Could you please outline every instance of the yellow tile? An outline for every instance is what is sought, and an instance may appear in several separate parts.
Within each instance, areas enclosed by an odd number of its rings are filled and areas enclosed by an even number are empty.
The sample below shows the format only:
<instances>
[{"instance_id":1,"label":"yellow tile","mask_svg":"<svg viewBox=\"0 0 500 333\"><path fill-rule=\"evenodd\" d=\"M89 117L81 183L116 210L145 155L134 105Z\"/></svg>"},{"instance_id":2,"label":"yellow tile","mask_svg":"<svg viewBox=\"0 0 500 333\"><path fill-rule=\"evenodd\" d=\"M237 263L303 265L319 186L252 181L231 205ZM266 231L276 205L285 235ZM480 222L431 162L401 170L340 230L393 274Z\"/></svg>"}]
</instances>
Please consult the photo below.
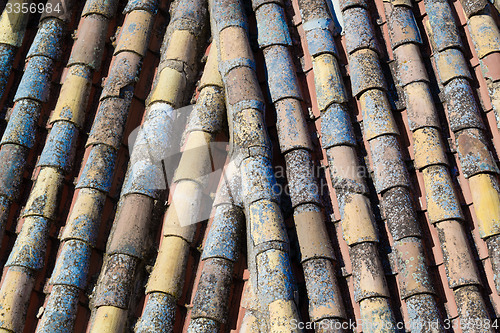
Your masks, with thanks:
<instances>
[{"instance_id":1,"label":"yellow tile","mask_svg":"<svg viewBox=\"0 0 500 333\"><path fill-rule=\"evenodd\" d=\"M361 194L352 194L351 198L347 200L344 209L344 215L341 222L343 231L344 238L349 246L357 243L369 241L374 242L378 241L377 233L374 227L374 220L372 215L369 201L367 197Z\"/></svg>"},{"instance_id":2,"label":"yellow tile","mask_svg":"<svg viewBox=\"0 0 500 333\"><path fill-rule=\"evenodd\" d=\"M179 298L184 282L184 276L189 250L189 244L183 239L173 236L163 238L157 258L146 288L147 293L156 292L160 291L161 292L167 293L175 298Z\"/></svg>"},{"instance_id":3,"label":"yellow tile","mask_svg":"<svg viewBox=\"0 0 500 333\"><path fill-rule=\"evenodd\" d=\"M469 178L469 183L471 191L474 207L478 222L480 237L485 238L500 234L500 192L497 178L493 175L483 173L475 175Z\"/></svg>"},{"instance_id":4,"label":"yellow tile","mask_svg":"<svg viewBox=\"0 0 500 333\"><path fill-rule=\"evenodd\" d=\"M114 333L123 332L127 321L127 312L126 310L111 306L102 306L97 309L90 331L90 333Z\"/></svg>"}]
</instances>

